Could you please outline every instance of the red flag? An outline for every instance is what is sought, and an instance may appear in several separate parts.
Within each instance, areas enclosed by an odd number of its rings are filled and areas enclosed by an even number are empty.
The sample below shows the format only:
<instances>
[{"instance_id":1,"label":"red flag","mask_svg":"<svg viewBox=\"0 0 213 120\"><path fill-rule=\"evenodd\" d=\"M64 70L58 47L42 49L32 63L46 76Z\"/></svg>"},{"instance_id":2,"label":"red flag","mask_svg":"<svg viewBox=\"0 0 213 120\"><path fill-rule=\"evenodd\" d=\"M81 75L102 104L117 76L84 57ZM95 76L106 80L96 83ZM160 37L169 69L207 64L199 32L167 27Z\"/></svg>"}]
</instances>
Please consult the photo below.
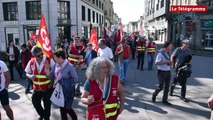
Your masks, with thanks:
<instances>
[{"instance_id":1,"label":"red flag","mask_svg":"<svg viewBox=\"0 0 213 120\"><path fill-rule=\"evenodd\" d=\"M53 54L53 52L50 38L48 32L44 16L43 15L42 13L41 19L39 32L38 36L37 45L41 47L43 51L43 52L47 57L51 57Z\"/></svg>"},{"instance_id":2,"label":"red flag","mask_svg":"<svg viewBox=\"0 0 213 120\"><path fill-rule=\"evenodd\" d=\"M122 28L123 28L122 24L120 22L120 43L122 41L124 36L123 37L123 32Z\"/></svg>"},{"instance_id":3,"label":"red flag","mask_svg":"<svg viewBox=\"0 0 213 120\"><path fill-rule=\"evenodd\" d=\"M91 35L89 43L93 44L92 45L92 49L96 51L97 53L98 49L98 41L97 34L95 28L92 28Z\"/></svg>"},{"instance_id":4,"label":"red flag","mask_svg":"<svg viewBox=\"0 0 213 120\"><path fill-rule=\"evenodd\" d=\"M30 45L33 46L34 46L34 43L36 43L36 31L34 31L29 40Z\"/></svg>"}]
</instances>

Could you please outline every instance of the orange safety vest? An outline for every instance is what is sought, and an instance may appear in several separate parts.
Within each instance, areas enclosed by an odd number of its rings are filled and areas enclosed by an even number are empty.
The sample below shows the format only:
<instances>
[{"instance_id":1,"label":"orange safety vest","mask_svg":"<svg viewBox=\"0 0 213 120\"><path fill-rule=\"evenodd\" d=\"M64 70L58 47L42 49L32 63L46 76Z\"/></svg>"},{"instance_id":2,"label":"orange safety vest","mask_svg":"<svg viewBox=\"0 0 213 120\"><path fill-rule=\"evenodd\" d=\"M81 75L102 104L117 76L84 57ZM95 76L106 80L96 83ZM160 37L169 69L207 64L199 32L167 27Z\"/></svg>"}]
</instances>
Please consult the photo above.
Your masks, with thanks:
<instances>
[{"instance_id":1,"label":"orange safety vest","mask_svg":"<svg viewBox=\"0 0 213 120\"><path fill-rule=\"evenodd\" d=\"M34 90L39 91L46 91L48 87L49 83L50 85L51 80L48 79L45 72L45 68L44 66L39 74L37 67L36 66L36 62L35 58L32 58L30 61L30 68L33 73L36 77L34 81L33 82L33 86ZM48 58L46 58L46 62L47 60L50 64L50 59Z\"/></svg>"},{"instance_id":2,"label":"orange safety vest","mask_svg":"<svg viewBox=\"0 0 213 120\"><path fill-rule=\"evenodd\" d=\"M79 55L80 55L80 53L84 50L84 46L82 45L79 46L77 50L75 46L73 43L70 47L70 54ZM80 61L78 57L68 57L69 62L73 64L76 63L79 65L83 64L84 62L83 58L82 60L81 58Z\"/></svg>"},{"instance_id":3,"label":"orange safety vest","mask_svg":"<svg viewBox=\"0 0 213 120\"><path fill-rule=\"evenodd\" d=\"M89 81L90 87L90 95L93 95L95 100L95 102L89 105L88 104L87 116L87 120L116 120L118 116L118 111L120 107L119 103L118 102L118 84L119 80L118 77L113 75L114 76L110 77L109 81L110 86L106 100L103 100L102 96L102 92L99 87L96 81L95 80L91 81L91 80ZM104 103L105 101L105 105Z\"/></svg>"}]
</instances>

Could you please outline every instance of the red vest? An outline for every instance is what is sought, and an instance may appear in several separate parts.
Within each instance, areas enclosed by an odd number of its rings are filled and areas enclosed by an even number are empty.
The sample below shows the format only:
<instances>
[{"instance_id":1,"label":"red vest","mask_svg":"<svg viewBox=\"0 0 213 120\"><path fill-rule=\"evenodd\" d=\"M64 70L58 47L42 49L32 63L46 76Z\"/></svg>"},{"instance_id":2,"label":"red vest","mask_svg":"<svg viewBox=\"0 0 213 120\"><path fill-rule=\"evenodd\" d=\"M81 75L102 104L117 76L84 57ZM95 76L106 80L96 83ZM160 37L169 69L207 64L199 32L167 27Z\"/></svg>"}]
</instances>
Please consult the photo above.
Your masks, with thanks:
<instances>
[{"instance_id":1,"label":"red vest","mask_svg":"<svg viewBox=\"0 0 213 120\"><path fill-rule=\"evenodd\" d=\"M82 45L79 46L77 50L75 46L73 43L70 47L70 54L79 55L80 55L83 50L84 50L84 46ZM68 57L69 62L73 64L76 63L79 65L83 64L84 62L82 58L80 61L78 57Z\"/></svg>"},{"instance_id":2,"label":"red vest","mask_svg":"<svg viewBox=\"0 0 213 120\"><path fill-rule=\"evenodd\" d=\"M154 42L152 43L154 44L150 44L149 42L147 49L147 53L150 54L155 54L156 52L156 46Z\"/></svg>"},{"instance_id":3,"label":"red vest","mask_svg":"<svg viewBox=\"0 0 213 120\"><path fill-rule=\"evenodd\" d=\"M36 77L34 81L33 82L33 86L34 90L39 91L46 91L46 88L47 90L49 83L52 81L48 79L47 79L44 67L42 69L40 73L39 72L36 66L36 62L35 58L32 58L30 61L30 68L32 72ZM47 60L50 64L50 59L46 58L46 62Z\"/></svg>"},{"instance_id":4,"label":"red vest","mask_svg":"<svg viewBox=\"0 0 213 120\"><path fill-rule=\"evenodd\" d=\"M89 81L90 87L90 95L93 95L95 100L95 102L89 105L88 104L87 116L87 120L92 120L96 119L101 120L116 120L118 116L119 103L118 102L118 84L119 80L118 77L113 75L111 79L109 80L110 84L110 86L106 100L105 106L104 104L104 100L102 98L102 92L99 87L96 81L95 80L91 81L91 80Z\"/></svg>"},{"instance_id":5,"label":"red vest","mask_svg":"<svg viewBox=\"0 0 213 120\"><path fill-rule=\"evenodd\" d=\"M138 42L136 48L137 49L137 53L139 53L139 54L146 51L146 43L142 41L143 42L139 41Z\"/></svg>"}]
</instances>

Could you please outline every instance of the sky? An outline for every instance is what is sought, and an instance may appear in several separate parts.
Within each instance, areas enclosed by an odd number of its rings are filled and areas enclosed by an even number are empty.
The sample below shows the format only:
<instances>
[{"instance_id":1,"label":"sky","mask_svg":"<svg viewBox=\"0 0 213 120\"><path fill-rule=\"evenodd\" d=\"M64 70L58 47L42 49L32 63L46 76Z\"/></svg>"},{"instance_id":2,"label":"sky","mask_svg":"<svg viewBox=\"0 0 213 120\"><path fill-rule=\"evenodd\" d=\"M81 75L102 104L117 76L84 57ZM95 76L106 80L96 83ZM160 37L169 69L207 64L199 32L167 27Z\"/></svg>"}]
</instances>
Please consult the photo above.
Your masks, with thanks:
<instances>
[{"instance_id":1,"label":"sky","mask_svg":"<svg viewBox=\"0 0 213 120\"><path fill-rule=\"evenodd\" d=\"M146 0L110 0L113 2L114 12L117 13L120 18L122 18L122 23L125 24L126 24L131 21L137 21L141 18L139 17L142 16L144 12L144 1Z\"/></svg>"}]
</instances>

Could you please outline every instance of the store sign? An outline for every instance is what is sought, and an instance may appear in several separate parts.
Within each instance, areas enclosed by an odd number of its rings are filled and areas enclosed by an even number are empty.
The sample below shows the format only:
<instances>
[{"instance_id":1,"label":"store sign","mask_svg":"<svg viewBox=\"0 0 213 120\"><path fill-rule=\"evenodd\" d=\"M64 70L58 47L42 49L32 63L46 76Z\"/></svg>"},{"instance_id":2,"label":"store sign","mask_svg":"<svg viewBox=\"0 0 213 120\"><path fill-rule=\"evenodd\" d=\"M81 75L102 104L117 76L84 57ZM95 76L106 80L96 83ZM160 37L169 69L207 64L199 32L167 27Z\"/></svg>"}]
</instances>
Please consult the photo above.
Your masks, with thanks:
<instances>
[{"instance_id":1,"label":"store sign","mask_svg":"<svg viewBox=\"0 0 213 120\"><path fill-rule=\"evenodd\" d=\"M213 20L204 20L203 22L204 28L213 28Z\"/></svg>"},{"instance_id":2,"label":"store sign","mask_svg":"<svg viewBox=\"0 0 213 120\"><path fill-rule=\"evenodd\" d=\"M3 25L24 25L35 24L39 24L39 21L5 21L4 20Z\"/></svg>"}]
</instances>

